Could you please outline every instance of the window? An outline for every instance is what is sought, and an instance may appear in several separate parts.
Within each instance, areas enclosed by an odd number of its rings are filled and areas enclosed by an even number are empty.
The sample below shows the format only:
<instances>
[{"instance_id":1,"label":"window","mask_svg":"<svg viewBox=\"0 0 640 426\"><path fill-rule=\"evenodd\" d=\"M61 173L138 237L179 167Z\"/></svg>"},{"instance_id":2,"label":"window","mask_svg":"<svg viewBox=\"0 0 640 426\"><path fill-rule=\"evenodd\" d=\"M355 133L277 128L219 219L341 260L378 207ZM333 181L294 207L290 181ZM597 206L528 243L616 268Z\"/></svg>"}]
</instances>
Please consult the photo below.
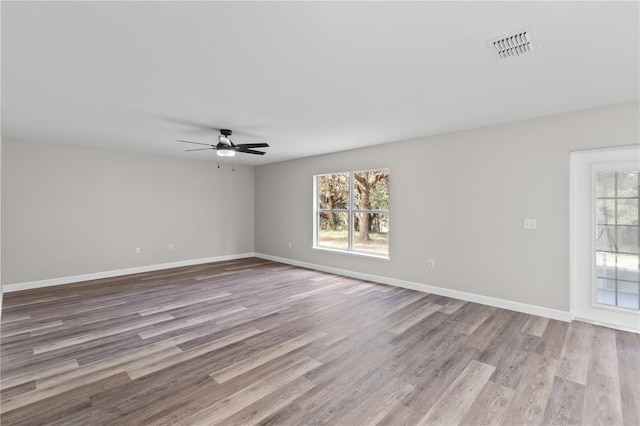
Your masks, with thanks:
<instances>
[{"instance_id":1,"label":"window","mask_svg":"<svg viewBox=\"0 0 640 426\"><path fill-rule=\"evenodd\" d=\"M321 175L314 176L314 220L314 247L387 257L389 252L389 169L384 169L370 170Z\"/></svg>"},{"instance_id":2,"label":"window","mask_svg":"<svg viewBox=\"0 0 640 426\"><path fill-rule=\"evenodd\" d=\"M597 303L640 310L639 250L639 208L638 203L639 197L640 173L636 170L596 173L596 269L597 275L596 298Z\"/></svg>"}]
</instances>

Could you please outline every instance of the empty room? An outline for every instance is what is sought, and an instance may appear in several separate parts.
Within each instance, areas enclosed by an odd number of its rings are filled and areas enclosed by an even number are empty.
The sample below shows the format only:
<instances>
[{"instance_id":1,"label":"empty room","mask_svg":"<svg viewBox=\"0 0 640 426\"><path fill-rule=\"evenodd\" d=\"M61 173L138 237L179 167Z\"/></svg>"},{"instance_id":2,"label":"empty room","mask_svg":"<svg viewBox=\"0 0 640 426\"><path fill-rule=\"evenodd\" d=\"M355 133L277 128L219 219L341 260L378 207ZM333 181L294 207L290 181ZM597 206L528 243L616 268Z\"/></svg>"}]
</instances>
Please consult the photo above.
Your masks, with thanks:
<instances>
[{"instance_id":1,"label":"empty room","mask_svg":"<svg viewBox=\"0 0 640 426\"><path fill-rule=\"evenodd\" d=\"M251 2L239 1L1 1L0 256L0 424L5 425L548 425L640 425L640 280L639 276L640 104L640 3L636 1Z\"/></svg>"}]
</instances>

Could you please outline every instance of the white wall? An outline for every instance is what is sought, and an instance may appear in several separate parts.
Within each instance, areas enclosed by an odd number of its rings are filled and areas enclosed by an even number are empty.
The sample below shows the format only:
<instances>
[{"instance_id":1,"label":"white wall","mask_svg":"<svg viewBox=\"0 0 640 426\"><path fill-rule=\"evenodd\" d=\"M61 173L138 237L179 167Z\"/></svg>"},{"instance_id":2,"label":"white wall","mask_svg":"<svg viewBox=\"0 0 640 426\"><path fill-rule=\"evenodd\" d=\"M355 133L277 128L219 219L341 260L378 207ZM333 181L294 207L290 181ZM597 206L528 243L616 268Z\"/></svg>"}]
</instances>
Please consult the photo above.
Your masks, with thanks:
<instances>
[{"instance_id":1,"label":"white wall","mask_svg":"<svg viewBox=\"0 0 640 426\"><path fill-rule=\"evenodd\" d=\"M4 139L2 147L2 281L4 285L80 275L188 260L254 252L254 168L250 167L222 165L218 170L216 163L128 153L65 145L57 145ZM168 251L168 243L174 243L174 251ZM141 254L135 254L135 246L141 247Z\"/></svg>"},{"instance_id":2,"label":"white wall","mask_svg":"<svg viewBox=\"0 0 640 426\"><path fill-rule=\"evenodd\" d=\"M429 285L561 311L570 310L569 265L569 155L570 151L610 146L638 144L639 104L634 102L496 126L394 143L257 167L255 172L256 214L255 252L263 254L323 266ZM318 174L381 167L390 168L390 197L391 207L390 262L312 250L312 176ZM538 231L524 231L523 218L535 218L538 222ZM427 269L428 258L436 260L436 269ZM290 240L294 248L287 248Z\"/></svg>"}]
</instances>

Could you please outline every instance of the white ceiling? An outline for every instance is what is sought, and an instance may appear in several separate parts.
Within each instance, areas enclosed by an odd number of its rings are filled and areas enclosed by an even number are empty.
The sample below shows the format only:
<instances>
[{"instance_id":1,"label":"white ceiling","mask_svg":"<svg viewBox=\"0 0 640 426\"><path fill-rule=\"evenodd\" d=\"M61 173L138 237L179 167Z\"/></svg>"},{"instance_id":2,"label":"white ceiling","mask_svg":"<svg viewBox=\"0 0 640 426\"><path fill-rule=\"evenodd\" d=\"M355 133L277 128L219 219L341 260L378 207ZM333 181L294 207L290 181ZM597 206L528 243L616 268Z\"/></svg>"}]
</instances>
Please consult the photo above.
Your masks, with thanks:
<instances>
[{"instance_id":1,"label":"white ceiling","mask_svg":"<svg viewBox=\"0 0 640 426\"><path fill-rule=\"evenodd\" d=\"M186 152L176 138L215 144L218 134L212 127L234 129L234 143L270 142L265 157L238 154L235 163L255 165L301 157L639 99L639 2L80 2L1 2L2 137L46 142L76 144L200 159L216 159L214 151ZM534 26L540 48L527 57L498 61L491 55L485 41L528 26Z\"/></svg>"}]
</instances>

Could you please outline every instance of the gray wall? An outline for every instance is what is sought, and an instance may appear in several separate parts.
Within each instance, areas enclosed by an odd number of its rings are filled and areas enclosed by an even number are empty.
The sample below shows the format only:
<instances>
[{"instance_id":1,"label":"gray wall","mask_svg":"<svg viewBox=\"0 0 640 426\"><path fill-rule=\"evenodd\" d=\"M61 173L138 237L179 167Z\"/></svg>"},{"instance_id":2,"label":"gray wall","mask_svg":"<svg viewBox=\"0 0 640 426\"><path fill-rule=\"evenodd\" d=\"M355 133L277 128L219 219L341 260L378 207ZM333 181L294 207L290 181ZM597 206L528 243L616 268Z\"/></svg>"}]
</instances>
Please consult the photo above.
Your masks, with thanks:
<instances>
[{"instance_id":1,"label":"gray wall","mask_svg":"<svg viewBox=\"0 0 640 426\"><path fill-rule=\"evenodd\" d=\"M228 164L218 169L216 163L136 154L64 145L56 145L4 139L2 147L2 283L7 284L100 272L187 260L254 252L254 167L235 166L235 173ZM168 251L168 243L174 243L174 251ZM135 246L141 247L141 254L135 254Z\"/></svg>"},{"instance_id":2,"label":"gray wall","mask_svg":"<svg viewBox=\"0 0 640 426\"><path fill-rule=\"evenodd\" d=\"M565 311L570 310L569 259L569 153L574 150L638 144L639 104L635 102L425 138L256 167L255 173L255 252L267 255L408 281ZM382 167L388 167L390 171L391 232L389 261L316 251L312 250L312 176L316 174ZM535 218L539 222L537 231L524 231L523 218ZM427 269L427 259L435 259L436 269Z\"/></svg>"},{"instance_id":3,"label":"gray wall","mask_svg":"<svg viewBox=\"0 0 640 426\"><path fill-rule=\"evenodd\" d=\"M2 140L2 199L1 260L3 285L141 266L251 252L430 285L565 311L569 311L569 151L638 143L640 105L636 102L548 117L257 167L216 168L216 163L12 140ZM312 176L318 173L385 167L391 169L391 260L385 261L312 250ZM523 218L537 218L538 231L523 231ZM436 269L427 269L426 261L436 259ZM142 248L142 254L135 254L136 245ZM166 250L171 241L176 250Z\"/></svg>"}]
</instances>

